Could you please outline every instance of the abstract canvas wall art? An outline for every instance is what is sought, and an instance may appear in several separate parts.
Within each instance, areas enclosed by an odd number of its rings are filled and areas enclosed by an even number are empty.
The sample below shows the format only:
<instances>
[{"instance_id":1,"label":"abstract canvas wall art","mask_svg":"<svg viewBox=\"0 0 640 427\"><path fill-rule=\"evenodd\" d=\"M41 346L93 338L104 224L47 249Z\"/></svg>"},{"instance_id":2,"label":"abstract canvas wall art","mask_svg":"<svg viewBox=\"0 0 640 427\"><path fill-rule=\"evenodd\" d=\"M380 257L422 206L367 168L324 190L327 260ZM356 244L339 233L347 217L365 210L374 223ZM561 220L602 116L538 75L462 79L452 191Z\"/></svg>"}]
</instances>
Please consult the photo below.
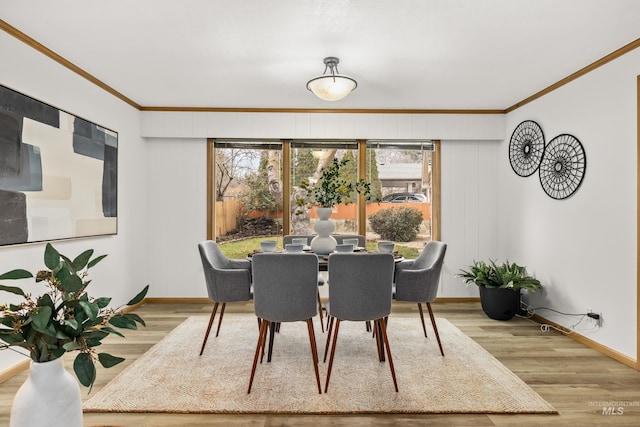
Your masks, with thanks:
<instances>
[{"instance_id":1,"label":"abstract canvas wall art","mask_svg":"<svg viewBox=\"0 0 640 427\"><path fill-rule=\"evenodd\" d=\"M118 134L113 131L0 85L0 246L117 233L117 166Z\"/></svg>"}]
</instances>

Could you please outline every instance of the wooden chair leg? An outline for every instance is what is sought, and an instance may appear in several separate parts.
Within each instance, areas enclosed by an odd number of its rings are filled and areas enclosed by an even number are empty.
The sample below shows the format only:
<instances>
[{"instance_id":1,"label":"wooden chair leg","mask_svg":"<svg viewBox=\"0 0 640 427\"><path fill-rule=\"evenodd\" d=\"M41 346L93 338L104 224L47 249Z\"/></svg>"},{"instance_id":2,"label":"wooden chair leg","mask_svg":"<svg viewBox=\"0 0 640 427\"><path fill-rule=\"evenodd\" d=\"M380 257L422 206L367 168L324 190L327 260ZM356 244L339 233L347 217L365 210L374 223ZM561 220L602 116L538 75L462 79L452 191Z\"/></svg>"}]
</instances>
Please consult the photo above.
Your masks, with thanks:
<instances>
[{"instance_id":1,"label":"wooden chair leg","mask_svg":"<svg viewBox=\"0 0 640 427\"><path fill-rule=\"evenodd\" d=\"M279 323L275 322L269 322L269 339L267 357L267 362L271 362L273 349L273 345L275 337L275 333L279 327ZM262 363L262 358L261 361Z\"/></svg>"},{"instance_id":2,"label":"wooden chair leg","mask_svg":"<svg viewBox=\"0 0 640 427\"><path fill-rule=\"evenodd\" d=\"M307 323L309 335L311 350L315 373L318 389L319 394L322 394L322 391L320 381L318 366L318 357L316 341L315 337L315 333L312 319L307 319Z\"/></svg>"},{"instance_id":3,"label":"wooden chair leg","mask_svg":"<svg viewBox=\"0 0 640 427\"><path fill-rule=\"evenodd\" d=\"M328 322L327 329L327 338L326 343L323 360L323 363L326 363L326 360L330 343L331 339L334 321L334 317L328 316L327 321Z\"/></svg>"},{"instance_id":4,"label":"wooden chair leg","mask_svg":"<svg viewBox=\"0 0 640 427\"><path fill-rule=\"evenodd\" d=\"M435 320L430 303L426 303L430 317L431 321L436 337L440 350L442 356L444 356L443 348L441 342L436 324Z\"/></svg>"},{"instance_id":5,"label":"wooden chair leg","mask_svg":"<svg viewBox=\"0 0 640 427\"><path fill-rule=\"evenodd\" d=\"M426 336L427 338L427 333L425 324L424 320L423 311L421 303L418 303L419 312L422 325L425 338Z\"/></svg>"},{"instance_id":6,"label":"wooden chair leg","mask_svg":"<svg viewBox=\"0 0 640 427\"><path fill-rule=\"evenodd\" d=\"M218 337L219 332L223 316L225 311L226 303L223 303L222 305L219 319L216 333L216 337Z\"/></svg>"},{"instance_id":7,"label":"wooden chair leg","mask_svg":"<svg viewBox=\"0 0 640 427\"><path fill-rule=\"evenodd\" d=\"M321 325L321 329L324 334L325 331L324 326L323 313L322 304L320 296L319 289L317 295L318 305L318 309L319 317Z\"/></svg>"},{"instance_id":8,"label":"wooden chair leg","mask_svg":"<svg viewBox=\"0 0 640 427\"><path fill-rule=\"evenodd\" d=\"M261 340L261 352L260 363L262 363L265 355L266 349L266 332L265 335ZM267 326L266 327L268 332L269 325L267 320L259 319L260 326L261 328L262 323L267 322ZM260 333L260 327L259 329L259 335Z\"/></svg>"},{"instance_id":9,"label":"wooden chair leg","mask_svg":"<svg viewBox=\"0 0 640 427\"><path fill-rule=\"evenodd\" d=\"M218 305L218 303L216 302L212 311L207 329L204 338L200 353L199 352L200 357L202 355L207 342L210 331L217 311Z\"/></svg>"},{"instance_id":10,"label":"wooden chair leg","mask_svg":"<svg viewBox=\"0 0 640 427\"><path fill-rule=\"evenodd\" d=\"M340 319L336 319L335 325L335 329L334 333L332 346L327 375L324 392L327 393L329 383L331 374L335 351L340 323Z\"/></svg>"},{"instance_id":11,"label":"wooden chair leg","mask_svg":"<svg viewBox=\"0 0 640 427\"><path fill-rule=\"evenodd\" d=\"M266 338L267 326L269 322L265 321L261 321L260 329L253 362L249 385L247 394L250 394L254 378L257 365L258 357L260 353L261 347L263 347L264 339Z\"/></svg>"},{"instance_id":12,"label":"wooden chair leg","mask_svg":"<svg viewBox=\"0 0 640 427\"><path fill-rule=\"evenodd\" d=\"M376 321L374 321L373 330L374 328L373 335L377 345L378 357L380 362L384 362L385 360L383 344L381 343L382 339L382 335L379 326Z\"/></svg>"},{"instance_id":13,"label":"wooden chair leg","mask_svg":"<svg viewBox=\"0 0 640 427\"><path fill-rule=\"evenodd\" d=\"M398 388L395 371L394 367L387 334L386 329L386 323L381 319L376 320L380 326L382 333L383 340L385 345L389 363L390 368L394 384L395 391L398 392Z\"/></svg>"}]
</instances>

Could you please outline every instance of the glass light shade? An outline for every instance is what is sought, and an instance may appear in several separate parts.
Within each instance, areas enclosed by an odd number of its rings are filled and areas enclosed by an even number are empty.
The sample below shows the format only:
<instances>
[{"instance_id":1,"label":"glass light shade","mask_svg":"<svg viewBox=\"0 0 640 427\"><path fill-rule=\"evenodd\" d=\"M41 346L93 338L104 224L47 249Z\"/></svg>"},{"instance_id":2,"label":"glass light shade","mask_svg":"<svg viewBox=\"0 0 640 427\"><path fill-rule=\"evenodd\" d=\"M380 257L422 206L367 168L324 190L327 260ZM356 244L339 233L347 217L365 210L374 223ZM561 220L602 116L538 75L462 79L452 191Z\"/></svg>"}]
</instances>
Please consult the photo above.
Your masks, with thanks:
<instances>
[{"instance_id":1,"label":"glass light shade","mask_svg":"<svg viewBox=\"0 0 640 427\"><path fill-rule=\"evenodd\" d=\"M330 74L317 77L311 80L307 84L307 89L313 92L318 97L326 101L336 101L345 97L358 86L357 85L356 81L350 77L337 74L333 75Z\"/></svg>"}]
</instances>

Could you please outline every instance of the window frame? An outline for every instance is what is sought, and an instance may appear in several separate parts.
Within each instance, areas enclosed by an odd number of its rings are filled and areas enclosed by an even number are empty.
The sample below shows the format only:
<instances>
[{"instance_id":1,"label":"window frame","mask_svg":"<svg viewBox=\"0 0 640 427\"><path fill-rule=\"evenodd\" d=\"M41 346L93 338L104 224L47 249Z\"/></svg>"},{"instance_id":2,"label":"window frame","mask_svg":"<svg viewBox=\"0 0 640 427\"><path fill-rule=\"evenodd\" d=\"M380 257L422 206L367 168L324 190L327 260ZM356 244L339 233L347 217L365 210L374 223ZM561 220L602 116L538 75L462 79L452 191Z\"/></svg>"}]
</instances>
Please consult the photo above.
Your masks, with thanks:
<instances>
[{"instance_id":1,"label":"window frame","mask_svg":"<svg viewBox=\"0 0 640 427\"><path fill-rule=\"evenodd\" d=\"M345 144L353 144L354 139L330 141L332 140L297 139L293 141L289 139L250 139L227 140L221 139L207 138L207 204L207 239L215 240L215 178L216 174L215 165L215 142L255 144L267 146L271 143L281 144L282 154L282 174L283 194L289 194L290 188L290 152L292 143L299 144L306 142L310 144L328 143ZM441 240L441 161L440 157L441 140L431 140L427 142L432 145L431 208L431 240ZM373 145L388 144L401 149L420 147L426 141L405 140L394 141L372 140L356 140L358 155L358 178L366 178L366 153L367 147L373 148ZM357 217L358 221L358 234L366 235L366 205L363 194L358 197ZM290 221L288 215L283 215L283 233L287 234L290 227ZM290 197L283 197L283 212L290 212Z\"/></svg>"}]
</instances>

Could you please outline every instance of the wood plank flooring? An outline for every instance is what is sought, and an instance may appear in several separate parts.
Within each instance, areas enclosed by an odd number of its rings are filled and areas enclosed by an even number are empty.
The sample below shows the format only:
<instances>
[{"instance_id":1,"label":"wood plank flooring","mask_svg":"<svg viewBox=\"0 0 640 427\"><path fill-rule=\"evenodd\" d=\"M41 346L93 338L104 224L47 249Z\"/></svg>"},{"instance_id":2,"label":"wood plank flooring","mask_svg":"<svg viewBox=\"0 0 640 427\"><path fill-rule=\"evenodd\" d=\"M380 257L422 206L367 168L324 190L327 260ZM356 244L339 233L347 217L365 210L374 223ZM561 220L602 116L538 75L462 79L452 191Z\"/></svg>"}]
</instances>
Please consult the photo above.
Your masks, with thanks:
<instances>
[{"instance_id":1,"label":"wood plank flooring","mask_svg":"<svg viewBox=\"0 0 640 427\"><path fill-rule=\"evenodd\" d=\"M559 415L358 415L345 416L325 415L259 415L84 414L84 426L156 426L160 427L221 426L258 426L262 427L285 426L454 426L636 426L640 425L640 372L622 364L555 332L542 332L536 324L526 319L518 318L505 322L491 320L482 313L478 303L433 303L436 317L445 317L486 349L528 384L559 411ZM147 327L137 331L126 331L126 339L108 337L101 350L127 358L125 362L111 369L98 368L98 376L92 395L122 370L189 316L196 315L209 316L212 304L148 304L135 311L147 321ZM8 426L12 398L27 376L26 371L0 384L0 426ZM416 304L395 304L393 316L407 316L416 318L416 328L420 328ZM621 415L604 415L602 402L631 402L623 407ZM253 312L252 304L233 304L227 307L228 312ZM64 360L70 369L74 354ZM88 398L87 390L82 388L83 399ZM424 356L441 357L436 353Z\"/></svg>"}]
</instances>

